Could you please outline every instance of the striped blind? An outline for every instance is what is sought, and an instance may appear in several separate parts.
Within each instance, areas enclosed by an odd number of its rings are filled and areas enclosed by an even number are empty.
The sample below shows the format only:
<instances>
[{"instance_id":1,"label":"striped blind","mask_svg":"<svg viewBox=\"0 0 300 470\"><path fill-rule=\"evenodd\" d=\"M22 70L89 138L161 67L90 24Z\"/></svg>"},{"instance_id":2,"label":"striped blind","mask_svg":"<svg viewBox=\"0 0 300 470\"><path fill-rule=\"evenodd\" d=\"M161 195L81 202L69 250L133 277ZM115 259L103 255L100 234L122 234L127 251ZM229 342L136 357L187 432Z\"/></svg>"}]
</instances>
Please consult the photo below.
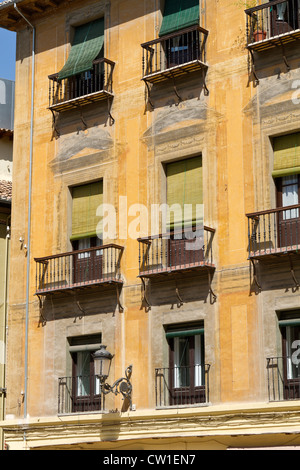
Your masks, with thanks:
<instances>
[{"instance_id":1,"label":"striped blind","mask_svg":"<svg viewBox=\"0 0 300 470\"><path fill-rule=\"evenodd\" d=\"M99 54L103 46L104 40L104 18L99 19L83 25L76 28L73 44L67 61L58 75L58 79L60 80L91 70L93 67L93 62Z\"/></svg>"},{"instance_id":2,"label":"striped blind","mask_svg":"<svg viewBox=\"0 0 300 470\"><path fill-rule=\"evenodd\" d=\"M101 217L97 216L96 214L98 206L103 204L103 182L101 181L80 186L74 187L72 191L73 204L72 211L72 233L71 240L78 240L84 238L93 237L97 236L97 226L100 221L101 223Z\"/></svg>"},{"instance_id":3,"label":"striped blind","mask_svg":"<svg viewBox=\"0 0 300 470\"><path fill-rule=\"evenodd\" d=\"M300 133L295 133L275 138L274 138L273 142L274 158L274 165L272 175L274 177L281 177L290 175L300 173Z\"/></svg>"},{"instance_id":4,"label":"striped blind","mask_svg":"<svg viewBox=\"0 0 300 470\"><path fill-rule=\"evenodd\" d=\"M185 28L191 26L199 24L200 17L199 12L199 0L165 0L165 5L163 19L160 31L159 36L161 36L172 33Z\"/></svg>"},{"instance_id":5,"label":"striped blind","mask_svg":"<svg viewBox=\"0 0 300 470\"><path fill-rule=\"evenodd\" d=\"M175 210L170 212L169 228L182 227L184 221L185 225L203 222L203 193L202 170L202 157L198 156L189 159L183 160L177 162L169 163L166 170L167 178L167 203L170 210L172 205L174 205ZM188 204L192 205L192 210L190 213L184 212L184 205ZM199 213L199 208L202 204L201 213ZM198 205L198 209L196 212L196 205Z\"/></svg>"}]
</instances>

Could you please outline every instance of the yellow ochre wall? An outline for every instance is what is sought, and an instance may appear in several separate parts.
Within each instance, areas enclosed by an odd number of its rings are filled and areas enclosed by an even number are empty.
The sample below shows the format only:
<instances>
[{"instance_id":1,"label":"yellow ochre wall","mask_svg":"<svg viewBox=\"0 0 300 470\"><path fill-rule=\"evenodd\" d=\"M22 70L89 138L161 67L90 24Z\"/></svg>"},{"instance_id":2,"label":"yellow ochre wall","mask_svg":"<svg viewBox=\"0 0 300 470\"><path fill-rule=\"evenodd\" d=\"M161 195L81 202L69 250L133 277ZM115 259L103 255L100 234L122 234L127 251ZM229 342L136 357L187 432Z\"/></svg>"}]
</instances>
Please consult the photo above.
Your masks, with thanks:
<instances>
[{"instance_id":1,"label":"yellow ochre wall","mask_svg":"<svg viewBox=\"0 0 300 470\"><path fill-rule=\"evenodd\" d=\"M245 213L253 207L251 171L251 123L242 113L254 92L251 86L247 87L248 76L246 51L235 41L244 22L244 11L230 2L222 2L222 6L212 3L207 9L206 22L208 26L207 58L209 65L207 82L210 94L199 105L208 109L208 118L204 125L210 132L205 144L206 197L205 214L216 231L214 255L219 277L225 276L217 283L218 301L212 311L216 318L216 361L214 374L220 377L221 392L216 394L220 401L245 400L254 395L256 368L253 354L259 354L255 337L250 331L255 327L256 297L249 297L248 280L233 286L233 281L226 273L228 268L247 272L247 239ZM155 157L155 149L145 144L143 136L168 105L164 97L160 98L159 107L152 112L145 111L145 86L141 79L141 43L154 38L161 18L155 2L114 1L111 5L106 25L106 57L116 62L113 80L114 99L112 111L115 123L111 128L100 127L110 134L113 143L109 157L114 163L115 173L108 169L108 179L112 175L110 200L118 201L118 196L127 196L128 206L138 203L149 204L158 189L151 179ZM81 5L74 1L66 10L62 8L52 15L36 22L36 49L34 115L31 259L69 250L67 233L64 229L67 206L63 171L57 170L53 175L52 164L60 148L60 139L52 136L52 116L48 109L48 75L59 70L65 62L69 46L64 24ZM21 414L24 346L20 347L20 337L24 339L24 319L26 255L19 245L19 236L26 238L27 193L28 179L24 177L24 168L28 167L30 112L31 58L30 54L31 34L27 28L19 33L17 51L15 141L15 174L14 185L18 187L18 196L14 203L11 282L19 288L12 290L10 297L10 322L14 332L9 349L15 353L11 359L20 372L12 376L16 396L9 398L8 413ZM151 337L149 314L140 308L140 282L138 278L138 242L127 238L121 268L126 282L123 292L124 313L116 317L115 358L116 377L120 375L127 364L134 362L134 399L137 407L147 408L152 405L147 386L138 378L151 375ZM53 351L45 350L45 330L40 323L38 301L33 295L35 291L35 262L31 262L29 344L29 376L28 411L30 415L44 414L40 398L47 399L48 387L40 377L47 377L47 369L53 360ZM75 133L82 125L75 112L78 121L71 131ZM236 339L246 345L242 353L236 344ZM94 6L93 2L88 2L84 9L85 14ZM172 110L176 109L174 97L167 89L168 98L173 100ZM230 19L231 28L224 27L227 23L226 18ZM241 364L240 353L247 366ZM81 181L78 173L75 181ZM97 174L90 170L94 179ZM199 146L199 152L205 150Z\"/></svg>"},{"instance_id":2,"label":"yellow ochre wall","mask_svg":"<svg viewBox=\"0 0 300 470\"><path fill-rule=\"evenodd\" d=\"M282 123L274 122L262 129L258 114L269 99L249 79L249 58L245 46L245 8L229 0L207 2L202 18L203 26L209 30L206 59L209 66L206 78L209 96L198 87L202 77L196 74L178 81L178 89L184 99L178 104L170 81L153 94L154 111L147 106L145 85L142 80L142 43L156 38L161 20L158 0L119 0L70 2L36 21L36 62L35 67L31 252L28 378L28 416L56 416L57 377L65 374L65 336L102 331L104 342L115 355L111 380L122 376L127 365L133 364L133 401L138 411L155 409L154 368L161 367L164 354L163 325L204 319L207 358L211 364L210 399L212 407L236 403L259 403L267 401L265 368L266 348L271 349L275 335L270 337L263 314L263 305L276 305L272 293L254 295L247 251L247 213L266 208L274 196L267 147L263 139ZM83 315L77 309L74 298L49 301L44 305L47 321L43 322L35 292L35 258L70 251L70 201L69 186L98 178L104 178L104 200L118 206L119 196L127 196L127 205L160 203L162 196L162 162L185 157L199 152L203 157L205 223L216 230L213 244L215 271L212 286L217 296L217 302L192 300L181 307L155 304L149 312L141 306L141 283L138 277L138 242L129 238L114 240L125 246L121 266L124 282L121 297L124 313L104 306L99 314L96 299L90 298L92 307ZM31 82L31 31L24 27L18 33L16 79L16 101L14 143L14 187L19 188L13 204L10 277L7 421L24 417L24 387L26 250L20 246L19 237L27 238L27 207ZM78 18L90 18L93 10L106 14L105 56L116 63L113 78L114 99L111 112L116 123L108 125L106 104L100 103L83 112L88 128L84 128L77 110L58 120L61 136L55 137L51 113L48 109L48 75L58 72L64 64L69 50L68 26ZM272 75L269 85L274 92L270 102L278 100L283 92ZM96 129L99 147L91 147L89 138ZM299 302L289 293L288 306L295 307ZM116 398L114 406L120 408L120 399ZM81 305L89 306L83 295ZM282 300L285 294L281 291L277 294ZM128 216L128 226L134 218ZM168 288L161 284L161 292ZM264 116L268 119L267 107Z\"/></svg>"}]
</instances>

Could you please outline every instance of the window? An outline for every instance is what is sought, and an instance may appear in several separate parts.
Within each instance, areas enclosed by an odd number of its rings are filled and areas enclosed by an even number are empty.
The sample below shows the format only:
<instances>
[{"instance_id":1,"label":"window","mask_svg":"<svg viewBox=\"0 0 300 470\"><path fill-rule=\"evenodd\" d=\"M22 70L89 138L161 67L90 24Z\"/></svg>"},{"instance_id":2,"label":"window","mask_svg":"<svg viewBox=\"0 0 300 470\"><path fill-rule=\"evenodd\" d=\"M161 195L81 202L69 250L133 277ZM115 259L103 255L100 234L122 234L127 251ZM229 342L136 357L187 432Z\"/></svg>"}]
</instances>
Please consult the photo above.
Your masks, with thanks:
<instances>
[{"instance_id":1,"label":"window","mask_svg":"<svg viewBox=\"0 0 300 470\"><path fill-rule=\"evenodd\" d=\"M187 30L186 28L199 25L199 4L198 0L165 0L163 19L159 35L162 39L166 40L162 43L163 47L165 59L165 67L170 68L199 59L199 33L197 29Z\"/></svg>"},{"instance_id":2,"label":"window","mask_svg":"<svg viewBox=\"0 0 300 470\"><path fill-rule=\"evenodd\" d=\"M101 224L101 216L97 215L99 208L103 202L103 181L83 185L72 188L72 232L71 239L74 251L80 251L74 257L73 261L74 265L74 283L80 283L95 280L101 280L103 273L103 255L102 250L91 250L89 249L102 245Z\"/></svg>"},{"instance_id":3,"label":"window","mask_svg":"<svg viewBox=\"0 0 300 470\"><path fill-rule=\"evenodd\" d=\"M299 201L300 175L300 133L295 133L275 138L273 142L274 156L274 165L273 176L275 180L277 195L277 208L283 208L298 205ZM299 208L293 208L284 210L278 212L278 236L279 246L290 246L298 244L300 240L299 233L300 225L299 212Z\"/></svg>"},{"instance_id":4,"label":"window","mask_svg":"<svg viewBox=\"0 0 300 470\"><path fill-rule=\"evenodd\" d=\"M93 411L101 409L101 396L99 379L94 374L94 368L93 353L100 348L101 340L101 334L96 335L84 336L69 339L69 350L72 360L72 411L74 412Z\"/></svg>"},{"instance_id":5,"label":"window","mask_svg":"<svg viewBox=\"0 0 300 470\"><path fill-rule=\"evenodd\" d=\"M203 261L203 194L202 171L202 157L199 156L167 164L166 169L167 193L167 202L170 212L170 216L167 222L167 230L171 232L169 247L169 266L191 265ZM193 231L196 227L197 230Z\"/></svg>"},{"instance_id":6,"label":"window","mask_svg":"<svg viewBox=\"0 0 300 470\"><path fill-rule=\"evenodd\" d=\"M159 36L163 36L180 30L194 25L199 25L200 16L199 13L199 0L165 0L164 10L163 15L163 19L160 31Z\"/></svg>"},{"instance_id":7,"label":"window","mask_svg":"<svg viewBox=\"0 0 300 470\"><path fill-rule=\"evenodd\" d=\"M82 73L87 73L86 78L90 77L88 73L93 69L93 61L101 54L103 54L104 34L104 18L99 19L86 24L76 27L73 42L68 59L58 76L59 80L75 76Z\"/></svg>"},{"instance_id":8,"label":"window","mask_svg":"<svg viewBox=\"0 0 300 470\"><path fill-rule=\"evenodd\" d=\"M300 398L300 362L299 358L300 354L300 311L290 311L288 312L282 312L279 317L279 325L281 333L282 341L283 370L284 384L284 398L287 399Z\"/></svg>"},{"instance_id":9,"label":"window","mask_svg":"<svg viewBox=\"0 0 300 470\"><path fill-rule=\"evenodd\" d=\"M279 188L281 185L281 207L286 207L299 204L299 175L291 175L282 177L278 185ZM288 209L283 214L283 220L287 220L299 217L299 209Z\"/></svg>"},{"instance_id":10,"label":"window","mask_svg":"<svg viewBox=\"0 0 300 470\"><path fill-rule=\"evenodd\" d=\"M169 228L182 228L183 225L191 227L197 223L203 221L203 193L202 170L202 157L200 156L169 163L166 166L167 192L167 203L169 207L174 209L171 214L169 222Z\"/></svg>"},{"instance_id":11,"label":"window","mask_svg":"<svg viewBox=\"0 0 300 470\"><path fill-rule=\"evenodd\" d=\"M205 368L204 345L204 328L197 327L193 329L169 330L166 334L169 346L169 372L170 394L170 405L178 405L199 403L204 402L206 398L205 385Z\"/></svg>"},{"instance_id":12,"label":"window","mask_svg":"<svg viewBox=\"0 0 300 470\"><path fill-rule=\"evenodd\" d=\"M273 178L288 176L292 174L296 174L300 173L300 132L290 134L274 138L273 140L274 166L272 174Z\"/></svg>"},{"instance_id":13,"label":"window","mask_svg":"<svg viewBox=\"0 0 300 470\"><path fill-rule=\"evenodd\" d=\"M101 220L101 216L97 214L98 209L103 203L103 181L98 181L96 182L90 183L78 186L72 188L72 230L71 241L75 241L94 238L99 234L100 236L101 229L99 229L99 224Z\"/></svg>"},{"instance_id":14,"label":"window","mask_svg":"<svg viewBox=\"0 0 300 470\"><path fill-rule=\"evenodd\" d=\"M272 36L289 32L298 29L298 25L299 21L298 16L299 11L298 0L285 0L287 1L278 4L271 7L271 32Z\"/></svg>"},{"instance_id":15,"label":"window","mask_svg":"<svg viewBox=\"0 0 300 470\"><path fill-rule=\"evenodd\" d=\"M101 18L75 28L74 37L69 56L64 66L58 74L58 81L67 80L67 87L68 95L64 98L70 100L98 91L103 90L104 86L104 63L97 59L103 58L104 40L104 18Z\"/></svg>"}]
</instances>

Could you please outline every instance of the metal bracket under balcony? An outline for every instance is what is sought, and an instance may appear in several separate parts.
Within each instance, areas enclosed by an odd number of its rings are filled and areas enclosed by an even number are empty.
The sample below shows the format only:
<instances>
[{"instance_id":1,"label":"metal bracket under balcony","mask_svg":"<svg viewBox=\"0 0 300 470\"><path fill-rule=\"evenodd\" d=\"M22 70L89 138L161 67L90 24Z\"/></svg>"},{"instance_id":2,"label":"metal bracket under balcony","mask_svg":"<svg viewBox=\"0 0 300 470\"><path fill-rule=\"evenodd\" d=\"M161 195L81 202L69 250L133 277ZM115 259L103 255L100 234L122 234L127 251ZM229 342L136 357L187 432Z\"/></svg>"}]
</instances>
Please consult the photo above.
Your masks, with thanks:
<instances>
[{"instance_id":1,"label":"metal bracket under balcony","mask_svg":"<svg viewBox=\"0 0 300 470\"><path fill-rule=\"evenodd\" d=\"M205 92L208 94L208 90L205 81L205 73L208 66L205 62L205 53L208 31L197 25L157 39L141 44L143 51L143 76L142 80L145 82L147 89L149 102L152 104L150 97L151 89L151 85L167 80L172 80L176 96L181 100L177 90L175 80L178 78L199 70L203 72L203 76Z\"/></svg>"},{"instance_id":2,"label":"metal bracket under balcony","mask_svg":"<svg viewBox=\"0 0 300 470\"><path fill-rule=\"evenodd\" d=\"M114 285L116 289L117 300L120 310L124 311L120 301L120 290L123 284L120 272L120 263L124 247L114 244L110 244L88 249L69 252L42 258L35 258L36 266L36 290L35 295L40 299L40 308L42 308L42 297L52 294L74 292L85 289L89 289L107 285Z\"/></svg>"}]
</instances>

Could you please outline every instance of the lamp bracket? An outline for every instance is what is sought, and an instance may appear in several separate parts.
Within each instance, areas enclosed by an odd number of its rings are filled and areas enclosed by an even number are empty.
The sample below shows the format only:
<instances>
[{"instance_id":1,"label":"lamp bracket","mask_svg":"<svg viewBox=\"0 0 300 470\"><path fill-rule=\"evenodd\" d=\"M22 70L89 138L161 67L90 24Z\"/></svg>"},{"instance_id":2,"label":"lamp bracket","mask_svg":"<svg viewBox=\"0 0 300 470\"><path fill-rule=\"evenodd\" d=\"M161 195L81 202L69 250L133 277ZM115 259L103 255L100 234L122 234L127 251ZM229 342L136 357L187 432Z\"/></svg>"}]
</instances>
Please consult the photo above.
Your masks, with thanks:
<instances>
[{"instance_id":1,"label":"lamp bracket","mask_svg":"<svg viewBox=\"0 0 300 470\"><path fill-rule=\"evenodd\" d=\"M132 372L132 365L131 365L126 368L125 373L125 377L123 377L117 380L111 385L110 385L106 383L105 382L101 384L102 393L106 395L109 393L113 393L116 395L120 393L123 397L123 400L128 399L130 403L130 410L132 410L132 402L131 397L132 389L132 385L129 379L130 379Z\"/></svg>"}]
</instances>

